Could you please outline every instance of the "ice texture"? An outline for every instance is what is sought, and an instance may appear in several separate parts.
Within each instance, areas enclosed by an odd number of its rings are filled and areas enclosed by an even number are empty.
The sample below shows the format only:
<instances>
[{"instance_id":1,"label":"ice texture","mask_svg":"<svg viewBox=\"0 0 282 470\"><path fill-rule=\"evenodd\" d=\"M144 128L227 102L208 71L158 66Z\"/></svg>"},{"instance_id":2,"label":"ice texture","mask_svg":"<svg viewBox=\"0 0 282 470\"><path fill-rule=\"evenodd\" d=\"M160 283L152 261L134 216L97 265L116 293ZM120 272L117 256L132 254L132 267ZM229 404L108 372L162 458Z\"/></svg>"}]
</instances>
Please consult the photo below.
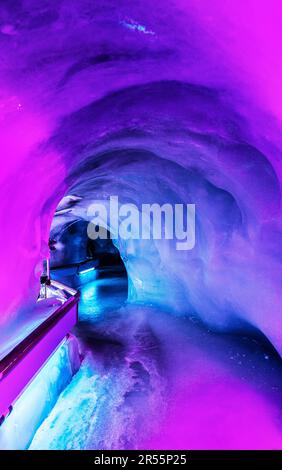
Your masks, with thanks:
<instances>
[{"instance_id":1,"label":"ice texture","mask_svg":"<svg viewBox=\"0 0 282 470\"><path fill-rule=\"evenodd\" d=\"M102 277L81 286L80 321L76 330L81 352L84 357L80 370L62 393L49 415L38 429L30 445L31 450L48 449L251 449L280 449L282 444L281 414L282 369L280 357L275 350L260 337L215 333L203 326L196 317L178 318L160 308L129 304L125 302L127 289L125 279L113 273L108 277Z\"/></svg>"},{"instance_id":2,"label":"ice texture","mask_svg":"<svg viewBox=\"0 0 282 470\"><path fill-rule=\"evenodd\" d=\"M64 195L79 197L73 209L75 217L85 218L88 203L118 194L121 202L146 203L195 203L197 216L196 247L191 251L177 252L172 241L117 241L117 246L125 263L129 279L129 301L156 305L182 316L193 314L215 329L224 330L250 325L262 331L280 353L282 349L281 316L281 108L281 33L282 8L279 1L259 2L234 2L194 0L167 0L156 2L50 0L2 0L0 7L1 157L0 186L0 255L1 263L0 322L20 321L36 300L41 262L46 256L51 223L56 208Z\"/></svg>"},{"instance_id":3,"label":"ice texture","mask_svg":"<svg viewBox=\"0 0 282 470\"><path fill-rule=\"evenodd\" d=\"M63 341L17 400L10 415L6 419L0 428L0 450L23 450L28 448L38 428L48 415L56 403L59 396L72 379L80 367L80 359L77 340L73 336Z\"/></svg>"}]
</instances>

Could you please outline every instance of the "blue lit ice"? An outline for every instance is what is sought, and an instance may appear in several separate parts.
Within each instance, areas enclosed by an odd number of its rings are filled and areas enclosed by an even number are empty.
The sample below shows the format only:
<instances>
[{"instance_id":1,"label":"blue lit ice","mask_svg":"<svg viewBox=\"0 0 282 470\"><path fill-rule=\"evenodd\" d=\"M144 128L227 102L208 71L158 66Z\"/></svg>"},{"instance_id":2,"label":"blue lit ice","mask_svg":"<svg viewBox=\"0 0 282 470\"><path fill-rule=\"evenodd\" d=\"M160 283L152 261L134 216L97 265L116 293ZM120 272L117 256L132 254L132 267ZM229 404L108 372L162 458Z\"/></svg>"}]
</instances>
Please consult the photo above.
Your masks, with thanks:
<instances>
[{"instance_id":1,"label":"blue lit ice","mask_svg":"<svg viewBox=\"0 0 282 470\"><path fill-rule=\"evenodd\" d=\"M39 428L29 449L107 449L182 448L246 448L251 447L264 448L281 443L281 434L278 424L281 414L280 396L282 388L282 377L281 364L275 351L261 339L219 334L208 330L193 316L187 319L173 317L162 309L127 303L125 279L114 276L86 283L81 289L80 322L76 330L83 359L82 366L71 382L61 394L49 415ZM251 424L255 421L256 425L249 431Z\"/></svg>"}]
</instances>

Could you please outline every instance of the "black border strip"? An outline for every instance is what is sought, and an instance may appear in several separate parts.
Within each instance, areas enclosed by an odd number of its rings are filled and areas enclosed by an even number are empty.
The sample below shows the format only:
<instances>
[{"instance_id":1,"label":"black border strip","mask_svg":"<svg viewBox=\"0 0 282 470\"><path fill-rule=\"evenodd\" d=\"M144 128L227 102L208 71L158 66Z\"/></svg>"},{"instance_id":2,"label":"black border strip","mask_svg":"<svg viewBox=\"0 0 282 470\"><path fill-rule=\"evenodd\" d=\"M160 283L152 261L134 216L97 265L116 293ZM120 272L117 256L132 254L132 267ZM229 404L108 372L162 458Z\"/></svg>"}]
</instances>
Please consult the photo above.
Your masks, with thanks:
<instances>
[{"instance_id":1,"label":"black border strip","mask_svg":"<svg viewBox=\"0 0 282 470\"><path fill-rule=\"evenodd\" d=\"M19 464L28 463L40 464L43 463L60 463L65 466L69 463L73 466L74 464L95 467L97 465L108 468L129 468L138 466L143 467L153 467L159 465L158 459L161 455L166 460L160 465L164 468L171 465L175 468L188 467L198 463L201 467L205 464L224 464L224 469L228 463L233 464L245 463L266 466L275 465L282 462L282 451L277 450L271 451L207 451L168 450L164 451L157 450L123 451L118 450L108 451L101 451L97 450L89 451L50 451L0 451L0 460L1 464L7 464L14 462ZM127 458L126 465L121 465L118 461L118 457ZM115 463L107 463L106 459L111 458L115 458ZM156 459L151 459L153 455ZM166 456L171 456L168 460ZM100 465L98 462L100 458Z\"/></svg>"}]
</instances>

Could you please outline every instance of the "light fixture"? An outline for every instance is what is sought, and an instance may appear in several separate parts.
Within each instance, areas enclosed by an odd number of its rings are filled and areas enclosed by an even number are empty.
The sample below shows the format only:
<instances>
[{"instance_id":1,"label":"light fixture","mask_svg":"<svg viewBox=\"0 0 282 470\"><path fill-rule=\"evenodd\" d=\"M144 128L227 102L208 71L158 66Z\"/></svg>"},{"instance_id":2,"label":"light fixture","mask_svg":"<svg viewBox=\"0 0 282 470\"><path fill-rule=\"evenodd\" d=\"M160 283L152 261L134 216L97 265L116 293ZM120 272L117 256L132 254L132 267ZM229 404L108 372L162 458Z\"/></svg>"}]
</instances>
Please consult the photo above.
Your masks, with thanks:
<instances>
[{"instance_id":1,"label":"light fixture","mask_svg":"<svg viewBox=\"0 0 282 470\"><path fill-rule=\"evenodd\" d=\"M82 275L90 272L95 270L95 267L91 267L89 268L88 268L84 270L79 272L79 275Z\"/></svg>"}]
</instances>

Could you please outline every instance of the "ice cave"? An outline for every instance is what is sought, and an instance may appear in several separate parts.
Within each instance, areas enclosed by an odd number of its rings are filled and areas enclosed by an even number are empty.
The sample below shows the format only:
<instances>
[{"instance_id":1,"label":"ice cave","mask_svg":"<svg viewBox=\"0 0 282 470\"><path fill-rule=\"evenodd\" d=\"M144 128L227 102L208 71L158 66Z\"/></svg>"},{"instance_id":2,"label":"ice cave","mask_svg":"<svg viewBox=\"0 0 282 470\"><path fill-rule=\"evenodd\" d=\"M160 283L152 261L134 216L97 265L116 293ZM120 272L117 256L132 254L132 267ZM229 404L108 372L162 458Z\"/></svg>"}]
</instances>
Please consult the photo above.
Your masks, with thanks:
<instances>
[{"instance_id":1,"label":"ice cave","mask_svg":"<svg viewBox=\"0 0 282 470\"><path fill-rule=\"evenodd\" d=\"M1 150L0 189L0 408L0 449L107 449L282 449L282 305L282 222L281 211L282 149L281 131L282 107L282 9L280 1L169 0L136 2L127 0L0 0L0 138ZM195 205L195 243L187 250L176 250L174 237L121 237L112 223L101 216L94 228L106 237L93 240L89 236L91 204L107 204L112 196L140 212L142 204Z\"/></svg>"}]
</instances>

